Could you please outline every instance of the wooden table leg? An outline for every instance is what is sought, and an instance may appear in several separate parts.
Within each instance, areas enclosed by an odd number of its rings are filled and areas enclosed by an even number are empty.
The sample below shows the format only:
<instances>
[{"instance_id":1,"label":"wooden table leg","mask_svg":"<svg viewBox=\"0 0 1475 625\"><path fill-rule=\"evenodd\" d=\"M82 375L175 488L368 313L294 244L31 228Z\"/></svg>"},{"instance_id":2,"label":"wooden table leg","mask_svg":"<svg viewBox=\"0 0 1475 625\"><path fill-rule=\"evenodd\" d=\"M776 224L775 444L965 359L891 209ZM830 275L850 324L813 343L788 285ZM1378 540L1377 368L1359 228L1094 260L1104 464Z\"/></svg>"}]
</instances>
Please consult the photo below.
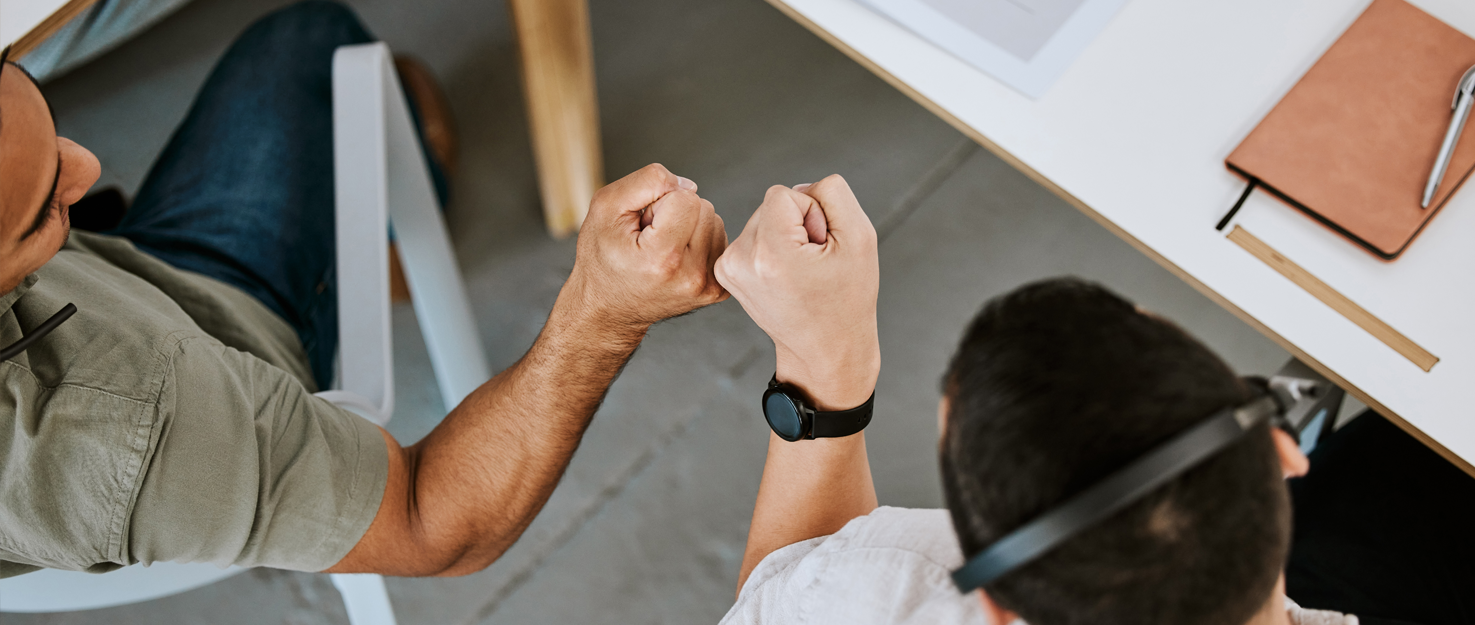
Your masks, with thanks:
<instances>
[{"instance_id":1,"label":"wooden table leg","mask_svg":"<svg viewBox=\"0 0 1475 625\"><path fill-rule=\"evenodd\" d=\"M603 184L603 168L588 8L585 0L507 0L518 39L531 136L547 228L552 236L562 237L578 230L594 193Z\"/></svg>"}]
</instances>

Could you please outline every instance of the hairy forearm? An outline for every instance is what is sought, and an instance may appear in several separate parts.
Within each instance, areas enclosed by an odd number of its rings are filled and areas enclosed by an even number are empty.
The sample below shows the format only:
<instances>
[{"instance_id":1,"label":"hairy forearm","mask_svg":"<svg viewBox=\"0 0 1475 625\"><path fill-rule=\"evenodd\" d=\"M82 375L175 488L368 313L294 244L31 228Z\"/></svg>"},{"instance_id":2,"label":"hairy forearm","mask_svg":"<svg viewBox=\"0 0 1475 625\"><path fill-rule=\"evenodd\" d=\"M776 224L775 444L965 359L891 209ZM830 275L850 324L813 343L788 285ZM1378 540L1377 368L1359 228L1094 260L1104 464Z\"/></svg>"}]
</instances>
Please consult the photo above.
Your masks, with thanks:
<instances>
[{"instance_id":1,"label":"hairy forearm","mask_svg":"<svg viewBox=\"0 0 1475 625\"><path fill-rule=\"evenodd\" d=\"M574 306L556 305L536 343L518 363L494 377L457 406L427 438L405 450L408 470L407 508L412 530L432 545L451 550L440 558L451 561L441 575L463 574L483 569L514 543L549 498L611 382L644 336L644 328L612 327L595 315L584 315Z\"/></svg>"},{"instance_id":2,"label":"hairy forearm","mask_svg":"<svg viewBox=\"0 0 1475 625\"><path fill-rule=\"evenodd\" d=\"M482 569L501 555L531 522L553 491L609 385L653 323L726 299L727 293L713 276L713 266L726 247L725 229L713 206L695 194L696 185L655 163L598 190L580 229L575 264L538 339L521 360L467 397L425 440L405 449L382 431L390 459L385 489L375 519L353 549L328 572L373 572L398 575L458 575Z\"/></svg>"},{"instance_id":3,"label":"hairy forearm","mask_svg":"<svg viewBox=\"0 0 1475 625\"><path fill-rule=\"evenodd\" d=\"M739 592L751 572L764 557L776 550L799 541L835 533L851 520L869 513L878 506L867 455L863 432L846 437L787 442L771 433L766 461L738 583ZM791 366L781 355L777 375L781 381L792 383L807 391L820 410L844 410L862 404L871 394L879 367L879 356L865 358L862 363L844 375L812 377Z\"/></svg>"}]
</instances>

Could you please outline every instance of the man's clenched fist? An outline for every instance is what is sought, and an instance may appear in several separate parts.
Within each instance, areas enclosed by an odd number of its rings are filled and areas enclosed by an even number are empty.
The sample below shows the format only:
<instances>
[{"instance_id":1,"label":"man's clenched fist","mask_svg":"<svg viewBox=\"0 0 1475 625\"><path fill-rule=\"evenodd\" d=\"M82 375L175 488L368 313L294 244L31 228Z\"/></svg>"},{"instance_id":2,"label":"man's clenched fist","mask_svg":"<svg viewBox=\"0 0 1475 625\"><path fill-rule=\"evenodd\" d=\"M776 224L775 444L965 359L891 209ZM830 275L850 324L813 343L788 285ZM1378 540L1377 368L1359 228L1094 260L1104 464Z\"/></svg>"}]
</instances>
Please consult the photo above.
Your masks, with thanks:
<instances>
[{"instance_id":1,"label":"man's clenched fist","mask_svg":"<svg viewBox=\"0 0 1475 625\"><path fill-rule=\"evenodd\" d=\"M727 293L713 276L713 265L726 248L727 239L722 219L715 212L712 204L697 196L694 182L678 177L659 164L651 164L597 191L578 236L576 263L560 297L584 315L594 315L601 325L642 333L653 323L726 299Z\"/></svg>"},{"instance_id":2,"label":"man's clenched fist","mask_svg":"<svg viewBox=\"0 0 1475 625\"><path fill-rule=\"evenodd\" d=\"M876 315L879 280L876 231L843 178L835 174L817 183L792 188L773 186L738 237L716 264L716 277L776 344L778 379L801 386L822 409L849 409L864 402L874 388L880 362Z\"/></svg>"}]
</instances>

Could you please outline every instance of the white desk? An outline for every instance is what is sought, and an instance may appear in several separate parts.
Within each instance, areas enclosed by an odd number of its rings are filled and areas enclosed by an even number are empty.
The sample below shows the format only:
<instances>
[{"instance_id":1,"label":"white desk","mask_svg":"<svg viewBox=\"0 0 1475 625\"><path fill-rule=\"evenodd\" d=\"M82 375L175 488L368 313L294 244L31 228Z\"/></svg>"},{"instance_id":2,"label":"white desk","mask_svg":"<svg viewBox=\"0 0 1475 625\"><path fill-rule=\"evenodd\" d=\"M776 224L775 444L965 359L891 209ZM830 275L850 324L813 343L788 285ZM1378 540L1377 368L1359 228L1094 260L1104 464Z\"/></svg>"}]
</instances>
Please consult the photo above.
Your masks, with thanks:
<instances>
[{"instance_id":1,"label":"white desk","mask_svg":"<svg viewBox=\"0 0 1475 625\"><path fill-rule=\"evenodd\" d=\"M19 59L77 15L92 5L97 0L0 0L0 46L13 45L11 61Z\"/></svg>"},{"instance_id":2,"label":"white desk","mask_svg":"<svg viewBox=\"0 0 1475 625\"><path fill-rule=\"evenodd\" d=\"M1220 233L1213 228L1245 187L1245 181L1226 170L1222 161L1364 9L1370 0L1246 0L1224 3L1171 0L1131 0L1069 70L1041 99L1031 100L852 0L769 0L786 13L962 131L1080 209L1475 476L1475 222L1475 187L1467 185L1398 261L1379 261L1260 190L1253 194L1231 226ZM1330 287L1320 299L1246 250L1246 232ZM1413 0L1417 6L1475 36L1475 3L1467 0ZM1360 307L1418 347L1379 337L1354 322L1348 306ZM1410 354L1421 348L1439 360L1426 372ZM1341 298L1343 313L1326 303ZM1241 226L1235 241L1225 235Z\"/></svg>"}]
</instances>

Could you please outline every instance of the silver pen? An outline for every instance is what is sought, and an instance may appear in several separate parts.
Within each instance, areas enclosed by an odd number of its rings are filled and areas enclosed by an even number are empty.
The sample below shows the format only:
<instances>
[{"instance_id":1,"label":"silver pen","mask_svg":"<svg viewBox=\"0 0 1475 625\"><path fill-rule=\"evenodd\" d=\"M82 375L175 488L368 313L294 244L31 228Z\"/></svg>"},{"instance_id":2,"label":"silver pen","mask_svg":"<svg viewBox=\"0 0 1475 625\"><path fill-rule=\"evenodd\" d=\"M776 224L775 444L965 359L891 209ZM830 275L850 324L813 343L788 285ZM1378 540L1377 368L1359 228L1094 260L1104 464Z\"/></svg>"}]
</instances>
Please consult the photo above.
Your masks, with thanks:
<instances>
[{"instance_id":1,"label":"silver pen","mask_svg":"<svg viewBox=\"0 0 1475 625\"><path fill-rule=\"evenodd\" d=\"M1453 117L1442 143L1434 166L1424 192L1421 207L1428 207L1442 181L1452 157L1455 148L1475 101L1475 67L1471 67L1464 74L1460 80L1452 103Z\"/></svg>"}]
</instances>

